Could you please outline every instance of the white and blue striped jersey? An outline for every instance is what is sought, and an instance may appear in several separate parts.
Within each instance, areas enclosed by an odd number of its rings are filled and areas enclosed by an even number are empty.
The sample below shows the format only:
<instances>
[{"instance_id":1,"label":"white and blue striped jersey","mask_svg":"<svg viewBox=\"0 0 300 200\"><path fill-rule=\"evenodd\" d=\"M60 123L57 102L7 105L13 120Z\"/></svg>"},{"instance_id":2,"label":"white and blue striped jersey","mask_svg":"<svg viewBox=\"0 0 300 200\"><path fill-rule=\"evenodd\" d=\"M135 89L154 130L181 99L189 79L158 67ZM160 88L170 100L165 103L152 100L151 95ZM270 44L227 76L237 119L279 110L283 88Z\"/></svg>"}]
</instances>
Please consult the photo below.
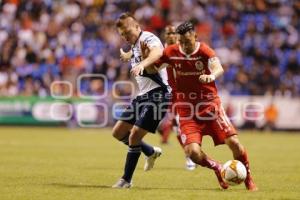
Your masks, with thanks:
<instances>
[{"instance_id":1,"label":"white and blue striped jersey","mask_svg":"<svg viewBox=\"0 0 300 200\"><path fill-rule=\"evenodd\" d=\"M159 38L152 33L146 31L142 31L141 34L134 45L132 45L132 52L133 54L131 60L131 67L133 67L139 64L142 60L142 56L140 44L141 42L145 42L150 49L154 47L158 47L162 49L163 50L164 48ZM139 91L138 95L142 95L156 88L161 87L160 84L148 77L138 75L134 78L136 79L139 90ZM167 80L168 81L166 69L165 68L161 70L160 70L158 74L154 76L160 76L156 78L161 79L163 83L167 86L168 84Z\"/></svg>"}]
</instances>

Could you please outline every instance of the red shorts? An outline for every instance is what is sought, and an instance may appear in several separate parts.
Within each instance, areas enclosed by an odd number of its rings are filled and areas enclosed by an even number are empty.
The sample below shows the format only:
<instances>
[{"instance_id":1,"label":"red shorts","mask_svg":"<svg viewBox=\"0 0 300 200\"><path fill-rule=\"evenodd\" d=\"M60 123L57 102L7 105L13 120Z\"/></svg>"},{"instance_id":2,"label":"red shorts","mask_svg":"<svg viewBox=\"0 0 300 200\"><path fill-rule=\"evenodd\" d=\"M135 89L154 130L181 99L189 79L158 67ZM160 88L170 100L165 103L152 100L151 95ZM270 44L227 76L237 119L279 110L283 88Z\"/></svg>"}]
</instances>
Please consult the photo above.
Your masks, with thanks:
<instances>
[{"instance_id":1,"label":"red shorts","mask_svg":"<svg viewBox=\"0 0 300 200\"><path fill-rule=\"evenodd\" d=\"M187 145L192 143L196 143L201 144L203 135L207 135L211 136L213 140L215 145L225 144L225 139L233 135L236 135L237 133L234 127L228 118L222 106L219 103L216 113L213 118L209 119L199 119L198 117L194 117L191 119L185 119L180 117L179 122L180 134L183 145Z\"/></svg>"}]
</instances>

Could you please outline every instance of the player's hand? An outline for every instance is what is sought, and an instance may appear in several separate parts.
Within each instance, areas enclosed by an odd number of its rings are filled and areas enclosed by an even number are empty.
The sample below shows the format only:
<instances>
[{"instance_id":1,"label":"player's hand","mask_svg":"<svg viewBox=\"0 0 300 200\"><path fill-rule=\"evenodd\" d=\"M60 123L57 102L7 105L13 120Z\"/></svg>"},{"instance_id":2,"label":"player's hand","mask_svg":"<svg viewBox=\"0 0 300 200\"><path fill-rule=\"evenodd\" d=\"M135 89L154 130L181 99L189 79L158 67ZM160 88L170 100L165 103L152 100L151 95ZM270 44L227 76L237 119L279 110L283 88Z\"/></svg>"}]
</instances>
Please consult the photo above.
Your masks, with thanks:
<instances>
[{"instance_id":1,"label":"player's hand","mask_svg":"<svg viewBox=\"0 0 300 200\"><path fill-rule=\"evenodd\" d=\"M143 66L139 64L139 65L136 66L131 69L131 72L134 76L143 75L144 70L144 66Z\"/></svg>"},{"instance_id":2,"label":"player's hand","mask_svg":"<svg viewBox=\"0 0 300 200\"><path fill-rule=\"evenodd\" d=\"M143 59L147 58L150 52L150 50L146 43L142 41L141 40L140 44L142 56Z\"/></svg>"},{"instance_id":3,"label":"player's hand","mask_svg":"<svg viewBox=\"0 0 300 200\"><path fill-rule=\"evenodd\" d=\"M124 52L122 48L120 48L120 60L126 62L128 62L131 58L132 54L131 50L127 52Z\"/></svg>"},{"instance_id":4,"label":"player's hand","mask_svg":"<svg viewBox=\"0 0 300 200\"><path fill-rule=\"evenodd\" d=\"M214 81L215 81L216 78L215 75L210 74L212 75L207 75L203 74L205 75L200 75L199 80L201 83L210 83Z\"/></svg>"}]
</instances>

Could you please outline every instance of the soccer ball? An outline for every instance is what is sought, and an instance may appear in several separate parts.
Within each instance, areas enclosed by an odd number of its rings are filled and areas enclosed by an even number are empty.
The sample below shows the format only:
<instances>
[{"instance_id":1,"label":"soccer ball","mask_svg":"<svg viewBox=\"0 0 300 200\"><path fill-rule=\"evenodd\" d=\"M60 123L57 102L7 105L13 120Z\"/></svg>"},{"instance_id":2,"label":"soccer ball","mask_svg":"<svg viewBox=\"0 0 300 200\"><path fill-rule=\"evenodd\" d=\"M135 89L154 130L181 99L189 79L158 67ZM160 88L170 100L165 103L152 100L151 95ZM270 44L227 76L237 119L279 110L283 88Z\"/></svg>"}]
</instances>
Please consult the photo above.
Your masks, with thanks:
<instances>
[{"instance_id":1,"label":"soccer ball","mask_svg":"<svg viewBox=\"0 0 300 200\"><path fill-rule=\"evenodd\" d=\"M247 171L245 167L240 161L236 160L228 160L223 166L221 172L222 177L226 183L227 182L230 185L237 185L241 183L246 179L247 175Z\"/></svg>"}]
</instances>

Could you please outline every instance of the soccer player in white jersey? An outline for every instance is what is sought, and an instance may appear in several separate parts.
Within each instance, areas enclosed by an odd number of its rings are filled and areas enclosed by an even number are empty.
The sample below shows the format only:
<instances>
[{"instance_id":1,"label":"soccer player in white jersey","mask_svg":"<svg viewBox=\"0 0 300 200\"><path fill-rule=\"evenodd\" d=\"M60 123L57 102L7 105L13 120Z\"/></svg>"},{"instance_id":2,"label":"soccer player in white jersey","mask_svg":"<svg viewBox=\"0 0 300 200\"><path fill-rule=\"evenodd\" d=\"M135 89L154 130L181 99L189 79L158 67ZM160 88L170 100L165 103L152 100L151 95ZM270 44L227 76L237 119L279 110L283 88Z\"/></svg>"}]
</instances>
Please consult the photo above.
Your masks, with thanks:
<instances>
[{"instance_id":1,"label":"soccer player in white jersey","mask_svg":"<svg viewBox=\"0 0 300 200\"><path fill-rule=\"evenodd\" d=\"M113 136L125 144L129 146L124 169L124 174L118 182L111 187L116 188L130 188L132 185L131 180L141 153L142 151L146 156L146 162L144 168L145 171L152 169L154 164L155 159L161 155L161 148L150 146L142 141L143 138L148 132L155 133L157 127L160 121L165 115L168 105L168 100L169 94L167 82L167 75L165 70L150 74L150 67L145 68L142 66L149 66L161 57L164 48L159 38L150 32L142 31L137 21L128 13L122 13L117 21L116 25L118 32L125 41L131 44L131 49L132 55L130 60L132 68L131 71L137 82L139 92L137 96L121 115L113 129ZM143 60L141 49L141 45L147 45L150 50L148 57ZM121 58L123 53L121 50Z\"/></svg>"}]
</instances>

